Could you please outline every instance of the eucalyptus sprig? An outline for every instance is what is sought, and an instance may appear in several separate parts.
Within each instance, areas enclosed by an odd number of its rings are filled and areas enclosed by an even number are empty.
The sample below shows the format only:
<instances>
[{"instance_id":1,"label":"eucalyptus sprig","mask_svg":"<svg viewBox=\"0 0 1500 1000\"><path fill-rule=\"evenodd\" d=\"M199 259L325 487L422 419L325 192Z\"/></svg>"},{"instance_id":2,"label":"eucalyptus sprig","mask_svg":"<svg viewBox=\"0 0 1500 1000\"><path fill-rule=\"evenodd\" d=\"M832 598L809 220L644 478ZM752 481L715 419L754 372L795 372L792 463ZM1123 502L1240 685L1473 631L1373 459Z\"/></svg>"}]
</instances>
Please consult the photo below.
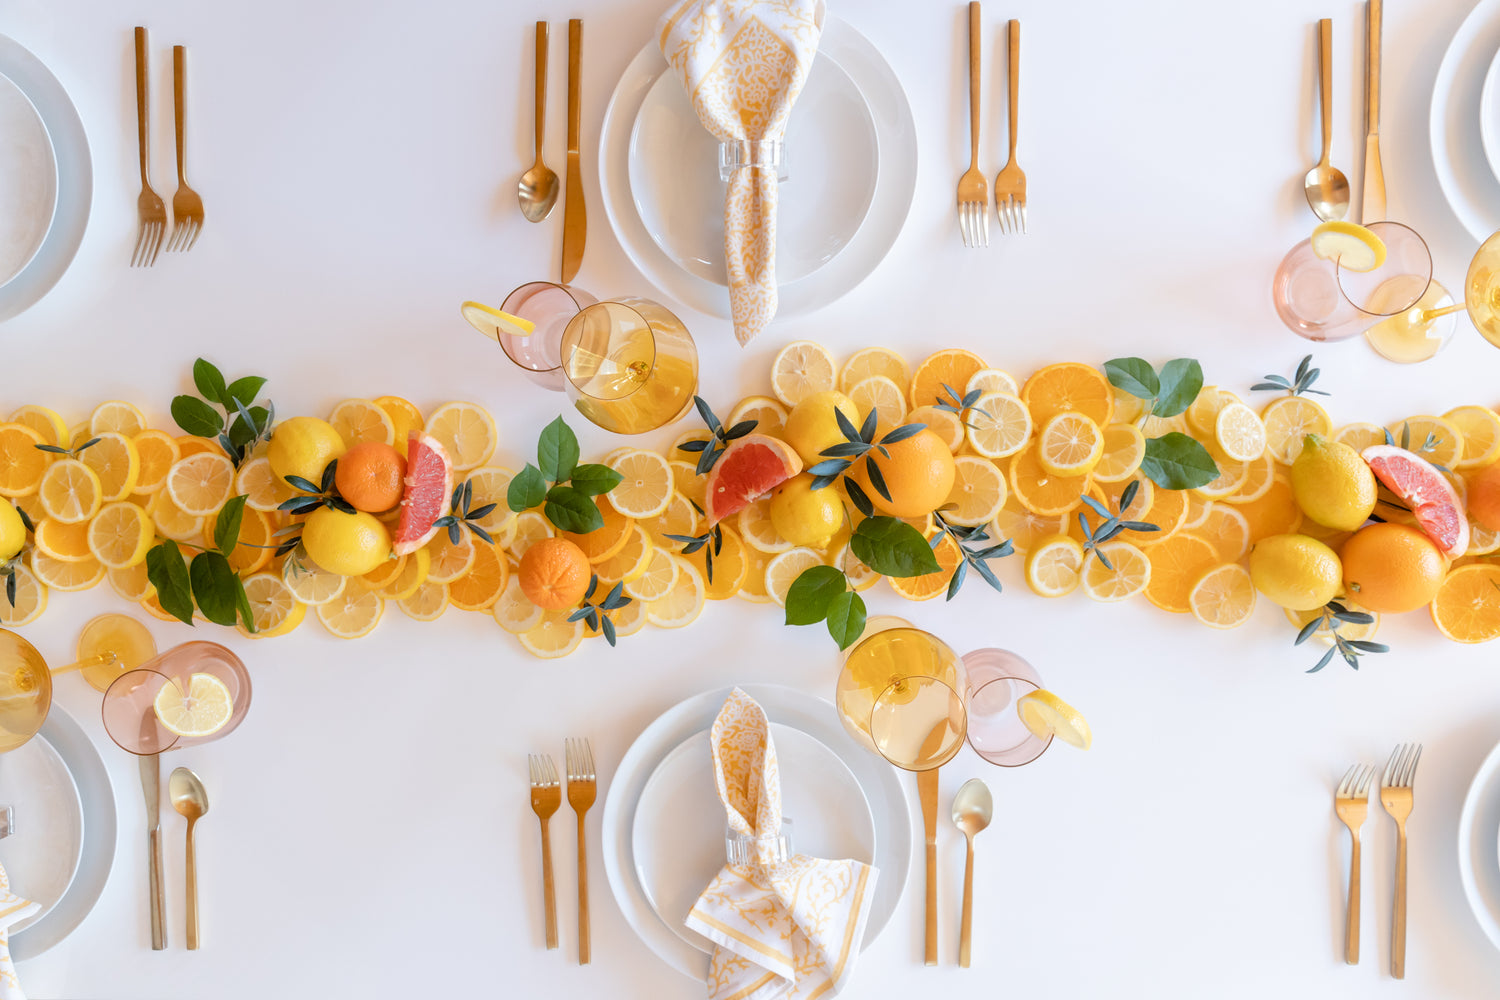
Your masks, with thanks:
<instances>
[{"instance_id":1,"label":"eucalyptus sprig","mask_svg":"<svg viewBox=\"0 0 1500 1000\"><path fill-rule=\"evenodd\" d=\"M446 528L452 545L461 544L463 526L487 543L493 544L493 538L478 522L494 511L498 504L492 502L483 504L477 507L473 507L473 480L467 480L454 489L451 500L451 510L456 513L447 514L433 522L435 527Z\"/></svg>"},{"instance_id":2,"label":"eucalyptus sprig","mask_svg":"<svg viewBox=\"0 0 1500 1000\"><path fill-rule=\"evenodd\" d=\"M558 529L584 535L603 526L603 517L594 498L608 493L623 480L619 473L603 464L579 464L580 450L576 435L559 416L543 430L538 441L536 465L528 463L510 483L507 494L507 506L517 514L541 505L545 517Z\"/></svg>"},{"instance_id":3,"label":"eucalyptus sprig","mask_svg":"<svg viewBox=\"0 0 1500 1000\"><path fill-rule=\"evenodd\" d=\"M1011 540L1003 540L996 544L984 545L991 540L985 526L962 526L952 524L943 516L941 508L934 512L934 518L943 533L933 537L929 544L934 550L945 535L953 540L962 556L949 582L945 600L951 601L961 587L970 568L980 575L997 593L1004 591L987 560L1013 555L1014 551Z\"/></svg>"},{"instance_id":4,"label":"eucalyptus sprig","mask_svg":"<svg viewBox=\"0 0 1500 1000\"><path fill-rule=\"evenodd\" d=\"M68 447L63 447L54 445L40 444L33 445L37 450L65 456L76 459L82 452L96 444L102 439L98 437L92 437L79 444ZM18 506L17 510L25 516Z\"/></svg>"},{"instance_id":5,"label":"eucalyptus sprig","mask_svg":"<svg viewBox=\"0 0 1500 1000\"><path fill-rule=\"evenodd\" d=\"M1293 379L1289 380L1280 375L1270 374L1263 376L1264 381L1251 386L1251 391L1285 391L1291 396L1310 394L1329 396L1328 392L1310 388L1320 375L1320 369L1311 367L1312 355L1308 354L1301 359Z\"/></svg>"},{"instance_id":6,"label":"eucalyptus sprig","mask_svg":"<svg viewBox=\"0 0 1500 1000\"><path fill-rule=\"evenodd\" d=\"M1122 391L1146 401L1140 421L1150 417L1168 418L1183 413L1198 396L1203 384L1201 365L1194 359L1174 359L1163 365L1159 373L1145 360L1138 358L1120 358L1105 363L1104 370L1111 384ZM1219 476L1217 465L1202 444L1181 432L1170 432L1164 435L1146 440L1145 453L1139 469L1159 487L1177 490L1201 487Z\"/></svg>"},{"instance_id":7,"label":"eucalyptus sprig","mask_svg":"<svg viewBox=\"0 0 1500 1000\"><path fill-rule=\"evenodd\" d=\"M335 482L338 460L334 459L325 467L320 483L316 484L300 476L290 475L285 477L286 482L301 494L278 504L278 510L286 511L292 515L306 514L326 506L350 515L356 513L356 509L339 495Z\"/></svg>"},{"instance_id":8,"label":"eucalyptus sprig","mask_svg":"<svg viewBox=\"0 0 1500 1000\"><path fill-rule=\"evenodd\" d=\"M1433 432L1428 432L1422 445L1414 450L1411 446L1411 431L1409 422L1403 421L1399 447L1417 454L1425 454L1434 452L1441 443L1441 439ZM1385 443L1389 446L1397 446L1397 441L1388 428L1384 432ZM1444 472L1452 472L1446 466L1435 462L1429 462L1436 468Z\"/></svg>"},{"instance_id":9,"label":"eucalyptus sprig","mask_svg":"<svg viewBox=\"0 0 1500 1000\"><path fill-rule=\"evenodd\" d=\"M274 421L274 405L268 400L263 407L254 404L267 380L262 376L245 376L228 383L217 367L200 357L193 365L193 380L202 398L184 394L173 398L170 409L173 419L185 432L197 436L216 439L237 468L248 457L260 441L269 438Z\"/></svg>"},{"instance_id":10,"label":"eucalyptus sprig","mask_svg":"<svg viewBox=\"0 0 1500 1000\"><path fill-rule=\"evenodd\" d=\"M1331 662L1337 653L1351 668L1357 670L1359 666L1358 658L1361 654L1389 652L1389 646L1371 641L1345 638L1339 631L1344 625L1368 625L1374 623L1374 617L1368 613L1352 611L1339 601L1331 601L1318 611L1318 615L1300 629L1293 645L1300 645L1325 627L1333 639L1333 645L1307 673L1318 672Z\"/></svg>"},{"instance_id":11,"label":"eucalyptus sprig","mask_svg":"<svg viewBox=\"0 0 1500 1000\"><path fill-rule=\"evenodd\" d=\"M988 418L990 413L973 405L984 395L983 389L975 389L962 394L946 383L940 383L944 393L933 406L937 409L954 414L965 427L973 427L964 416L970 412L978 413Z\"/></svg>"},{"instance_id":12,"label":"eucalyptus sprig","mask_svg":"<svg viewBox=\"0 0 1500 1000\"><path fill-rule=\"evenodd\" d=\"M0 564L0 574L5 577L5 592L7 601L11 607L15 608L17 591L16 568L22 565L22 557L25 550L25 543L14 557ZM18 505L13 505L23 525L24 530L27 536L35 536L35 526L27 512Z\"/></svg>"},{"instance_id":13,"label":"eucalyptus sprig","mask_svg":"<svg viewBox=\"0 0 1500 1000\"><path fill-rule=\"evenodd\" d=\"M706 531L695 536L668 534L664 537L682 544L681 555L692 555L701 549L705 550L705 581L712 584L713 574L713 559L722 551L722 531L720 525L716 523ZM690 500L689 502L700 517L706 515L701 506Z\"/></svg>"},{"instance_id":14,"label":"eucalyptus sprig","mask_svg":"<svg viewBox=\"0 0 1500 1000\"><path fill-rule=\"evenodd\" d=\"M871 484L886 501L891 501L890 491L877 464L870 460L875 451L889 460L890 454L886 447L912 437L927 428L923 423L905 424L890 431L876 440L878 411L872 407L859 428L839 409L834 406L833 413L845 441L820 451L823 460L805 470L814 477L809 489L818 490L831 485L843 476L850 499L866 518L873 516L874 507L864 489L849 475L858 463L864 462L864 468Z\"/></svg>"},{"instance_id":15,"label":"eucalyptus sprig","mask_svg":"<svg viewBox=\"0 0 1500 1000\"><path fill-rule=\"evenodd\" d=\"M603 600L596 604L590 603L599 582L596 574L591 576L589 586L579 607L569 615L567 622L584 620L591 629L601 632L610 646L614 647L617 641L616 630L609 613L629 605L632 599L623 593L623 582L617 582L609 591Z\"/></svg>"},{"instance_id":16,"label":"eucalyptus sprig","mask_svg":"<svg viewBox=\"0 0 1500 1000\"><path fill-rule=\"evenodd\" d=\"M1091 550L1106 568L1113 571L1113 566L1099 547L1127 530L1145 533L1160 531L1160 527L1153 523L1122 519L1124 511L1128 509L1136 496L1140 485L1139 480L1132 480L1125 488L1118 500L1119 513L1111 513L1108 508L1092 497L1084 495L1081 500L1101 518L1100 524L1090 528L1086 514L1080 510L1077 516L1085 537L1083 548L1086 555Z\"/></svg>"},{"instance_id":17,"label":"eucalyptus sprig","mask_svg":"<svg viewBox=\"0 0 1500 1000\"><path fill-rule=\"evenodd\" d=\"M699 476L708 474L732 442L752 432L758 425L758 421L753 419L741 421L727 430L706 401L695 394L693 399L695 407L710 432L711 438L705 441L687 441L677 446L679 450L698 454L696 470Z\"/></svg>"},{"instance_id":18,"label":"eucalyptus sprig","mask_svg":"<svg viewBox=\"0 0 1500 1000\"><path fill-rule=\"evenodd\" d=\"M192 625L195 605L210 622L232 627L238 618L248 632L255 631L252 611L241 580L227 559L238 543L247 496L239 495L227 501L216 516L212 549L180 543L199 550L190 563L185 561L178 542L165 539L147 552L146 561L148 579L155 586L162 609L187 624Z\"/></svg>"}]
</instances>

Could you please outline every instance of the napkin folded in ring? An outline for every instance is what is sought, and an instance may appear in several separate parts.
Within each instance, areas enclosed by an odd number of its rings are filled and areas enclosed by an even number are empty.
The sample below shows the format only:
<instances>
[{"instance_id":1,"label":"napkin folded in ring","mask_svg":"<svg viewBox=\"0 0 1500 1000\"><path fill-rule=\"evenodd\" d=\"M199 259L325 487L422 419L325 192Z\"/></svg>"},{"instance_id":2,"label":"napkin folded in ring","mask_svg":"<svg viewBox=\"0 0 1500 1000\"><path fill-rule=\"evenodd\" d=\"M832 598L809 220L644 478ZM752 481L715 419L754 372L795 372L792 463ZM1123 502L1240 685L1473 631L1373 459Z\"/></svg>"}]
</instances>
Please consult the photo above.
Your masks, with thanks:
<instances>
[{"instance_id":1,"label":"napkin folded in ring","mask_svg":"<svg viewBox=\"0 0 1500 1000\"><path fill-rule=\"evenodd\" d=\"M706 981L708 1000L808 1000L843 988L851 973L862 941L878 874L877 869L856 860L825 860L797 854L782 858L777 851L783 820L778 762L766 715L755 700L736 687L715 720L710 734L717 785L732 830L755 844L754 864L727 864L694 905L685 925L715 943Z\"/></svg>"},{"instance_id":2,"label":"napkin folded in ring","mask_svg":"<svg viewBox=\"0 0 1500 1000\"><path fill-rule=\"evenodd\" d=\"M10 891L8 874L0 866L0 1000L26 1000L26 996L19 983L15 967L10 955L8 938L10 926L32 916L41 909L40 904L20 897Z\"/></svg>"},{"instance_id":3,"label":"napkin folded in ring","mask_svg":"<svg viewBox=\"0 0 1500 1000\"><path fill-rule=\"evenodd\" d=\"M669 9L661 21L660 47L672 71L682 80L700 121L720 142L738 146L749 167L735 170L728 181L725 205L725 250L731 310L736 336L744 346L773 320L778 301L775 272L775 253L778 180L776 167L762 164L762 150L783 138L789 115L815 58L825 14L824 0L685 0Z\"/></svg>"}]
</instances>

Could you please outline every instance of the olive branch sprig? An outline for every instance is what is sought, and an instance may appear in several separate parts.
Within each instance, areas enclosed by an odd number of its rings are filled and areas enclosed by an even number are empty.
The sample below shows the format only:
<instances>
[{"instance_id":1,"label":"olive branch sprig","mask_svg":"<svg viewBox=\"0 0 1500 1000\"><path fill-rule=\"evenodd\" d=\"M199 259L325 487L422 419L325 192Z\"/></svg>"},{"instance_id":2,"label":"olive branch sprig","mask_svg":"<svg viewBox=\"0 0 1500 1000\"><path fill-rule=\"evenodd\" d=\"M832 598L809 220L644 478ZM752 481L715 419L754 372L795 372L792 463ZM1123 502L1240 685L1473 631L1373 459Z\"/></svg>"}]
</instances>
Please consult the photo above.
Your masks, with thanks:
<instances>
[{"instance_id":1,"label":"olive branch sprig","mask_svg":"<svg viewBox=\"0 0 1500 1000\"><path fill-rule=\"evenodd\" d=\"M599 581L597 574L593 574L581 605L569 615L567 622L585 621L589 628L601 632L610 646L615 647L617 639L616 630L609 613L631 604L632 599L623 593L623 582L616 582L601 601L596 604L590 601L597 589Z\"/></svg>"},{"instance_id":2,"label":"olive branch sprig","mask_svg":"<svg viewBox=\"0 0 1500 1000\"><path fill-rule=\"evenodd\" d=\"M706 401L696 394L693 398L695 407L712 436L706 441L689 441L677 446L679 450L699 455L696 465L696 473L701 476L711 471L730 443L752 432L758 425L758 421L753 419L741 421L727 430Z\"/></svg>"},{"instance_id":3,"label":"olive branch sprig","mask_svg":"<svg viewBox=\"0 0 1500 1000\"><path fill-rule=\"evenodd\" d=\"M1365 653L1383 653L1389 651L1389 646L1371 641L1345 638L1339 631L1344 625L1368 625L1374 623L1374 617L1368 613L1352 611L1339 601L1330 601L1298 633L1293 645L1301 645L1324 627L1332 637L1334 643L1308 673L1318 672L1330 663L1335 655L1339 655L1353 669L1359 669L1359 656Z\"/></svg>"},{"instance_id":4,"label":"olive branch sprig","mask_svg":"<svg viewBox=\"0 0 1500 1000\"><path fill-rule=\"evenodd\" d=\"M977 388L962 394L946 383L940 383L944 393L934 405L936 409L954 414L965 427L973 427L965 417L965 413L977 413L990 419L992 414L974 405L985 393L983 389Z\"/></svg>"},{"instance_id":5,"label":"olive branch sprig","mask_svg":"<svg viewBox=\"0 0 1500 1000\"><path fill-rule=\"evenodd\" d=\"M945 536L953 540L962 557L949 581L945 599L951 602L963 584L970 567L997 592L1003 592L1002 585L987 561L1011 555L1015 552L1011 540L1003 540L996 544L983 544L992 541L985 526L962 526L951 523L942 513L945 507L933 512L934 521L941 530L928 543L935 550Z\"/></svg>"},{"instance_id":6,"label":"olive branch sprig","mask_svg":"<svg viewBox=\"0 0 1500 1000\"><path fill-rule=\"evenodd\" d=\"M1312 355L1308 354L1301 359L1293 379L1289 380L1280 375L1270 374L1263 376L1263 381L1252 386L1250 391L1285 391L1291 396L1306 394L1314 394L1327 396L1332 395L1326 391L1309 388L1320 376L1320 369L1311 367Z\"/></svg>"},{"instance_id":7,"label":"olive branch sprig","mask_svg":"<svg viewBox=\"0 0 1500 1000\"><path fill-rule=\"evenodd\" d=\"M487 543L493 544L493 538L478 522L495 510L498 504L492 502L483 504L477 507L473 507L473 480L467 480L454 489L451 500L451 510L455 512L442 516L432 523L435 527L446 528L450 541L454 546L461 543L463 526Z\"/></svg>"},{"instance_id":8,"label":"olive branch sprig","mask_svg":"<svg viewBox=\"0 0 1500 1000\"><path fill-rule=\"evenodd\" d=\"M826 488L842 477L850 499L865 517L873 516L875 507L865 491L849 474L861 461L871 484L884 500L891 501L891 494L877 463L869 459L877 452L889 460L890 454L886 447L912 437L927 428L923 423L904 424L888 432L876 440L878 411L872 407L859 428L838 408L834 407L833 412L839 429L846 439L819 452L823 459L805 470L814 477L809 489L816 490Z\"/></svg>"},{"instance_id":9,"label":"olive branch sprig","mask_svg":"<svg viewBox=\"0 0 1500 1000\"><path fill-rule=\"evenodd\" d=\"M1085 537L1083 547L1085 554L1093 552L1102 565L1113 572L1114 568L1100 547L1126 530L1146 533L1159 531L1160 527L1152 523L1122 519L1124 511L1129 508L1139 490L1140 480L1134 480L1125 487L1117 502L1119 513L1114 515L1101 503L1092 497L1083 494L1080 499L1102 519L1099 525L1090 528L1086 513L1078 511L1078 519Z\"/></svg>"}]
</instances>

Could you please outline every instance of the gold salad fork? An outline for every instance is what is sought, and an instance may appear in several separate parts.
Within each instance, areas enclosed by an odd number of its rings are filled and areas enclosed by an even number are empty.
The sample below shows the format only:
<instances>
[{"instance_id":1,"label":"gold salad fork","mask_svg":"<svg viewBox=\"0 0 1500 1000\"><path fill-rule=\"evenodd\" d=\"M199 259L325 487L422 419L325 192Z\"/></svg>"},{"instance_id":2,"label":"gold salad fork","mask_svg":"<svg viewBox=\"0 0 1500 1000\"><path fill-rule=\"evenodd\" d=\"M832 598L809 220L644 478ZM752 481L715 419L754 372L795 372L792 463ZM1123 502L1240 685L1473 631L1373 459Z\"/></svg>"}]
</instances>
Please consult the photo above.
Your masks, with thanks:
<instances>
[{"instance_id":1,"label":"gold salad fork","mask_svg":"<svg viewBox=\"0 0 1500 1000\"><path fill-rule=\"evenodd\" d=\"M980 3L976 0L971 0L969 7L969 48L971 151L971 164L959 181L957 191L958 212L963 243L967 248L988 246L988 188L986 180L978 166L980 114L981 47Z\"/></svg>"},{"instance_id":2,"label":"gold salad fork","mask_svg":"<svg viewBox=\"0 0 1500 1000\"><path fill-rule=\"evenodd\" d=\"M204 223L204 210L201 198L188 184L185 177L184 152L185 92L185 46L178 45L173 47L174 63L174 88L176 155L178 187L172 202L174 225L172 236L166 248L168 252L190 250L196 242Z\"/></svg>"},{"instance_id":3,"label":"gold salad fork","mask_svg":"<svg viewBox=\"0 0 1500 1000\"><path fill-rule=\"evenodd\" d=\"M1018 98L1019 43L1020 28L1018 20L1013 19L1008 22L1008 101L1009 159L996 178L995 187L996 207L1002 233L1012 235L1027 233L1026 200L1026 177L1016 161Z\"/></svg>"},{"instance_id":4,"label":"gold salad fork","mask_svg":"<svg viewBox=\"0 0 1500 1000\"><path fill-rule=\"evenodd\" d=\"M531 792L531 805L540 822L541 834L546 945L547 949L556 949L558 945L554 883L550 843L549 819L560 807L562 795L555 766L550 755L528 755Z\"/></svg>"},{"instance_id":5,"label":"gold salad fork","mask_svg":"<svg viewBox=\"0 0 1500 1000\"><path fill-rule=\"evenodd\" d=\"M1382 805L1397 825L1396 885L1393 899L1391 971L1393 978L1404 978L1406 942L1407 880L1407 848L1406 821L1413 807L1413 780L1422 749L1421 744L1403 744L1396 747L1387 763L1382 779L1380 797Z\"/></svg>"},{"instance_id":6,"label":"gold salad fork","mask_svg":"<svg viewBox=\"0 0 1500 1000\"><path fill-rule=\"evenodd\" d=\"M1346 923L1345 962L1351 965L1357 964L1359 959L1361 900L1361 828L1367 816L1370 789L1375 773L1374 768L1366 765L1353 765L1345 774L1336 791L1335 807L1338 817L1349 829L1352 840Z\"/></svg>"},{"instance_id":7,"label":"gold salad fork","mask_svg":"<svg viewBox=\"0 0 1500 1000\"><path fill-rule=\"evenodd\" d=\"M570 739L565 741L565 759L567 774L567 799L577 818L577 844L579 915L579 965L589 964L591 956L585 824L586 813L595 801L597 789L595 767L590 742L586 739Z\"/></svg>"},{"instance_id":8,"label":"gold salad fork","mask_svg":"<svg viewBox=\"0 0 1500 1000\"><path fill-rule=\"evenodd\" d=\"M134 35L140 166L142 190L138 200L140 231L130 266L154 266L161 244L167 221L165 204L149 183L148 49L147 28L136 26Z\"/></svg>"}]
</instances>

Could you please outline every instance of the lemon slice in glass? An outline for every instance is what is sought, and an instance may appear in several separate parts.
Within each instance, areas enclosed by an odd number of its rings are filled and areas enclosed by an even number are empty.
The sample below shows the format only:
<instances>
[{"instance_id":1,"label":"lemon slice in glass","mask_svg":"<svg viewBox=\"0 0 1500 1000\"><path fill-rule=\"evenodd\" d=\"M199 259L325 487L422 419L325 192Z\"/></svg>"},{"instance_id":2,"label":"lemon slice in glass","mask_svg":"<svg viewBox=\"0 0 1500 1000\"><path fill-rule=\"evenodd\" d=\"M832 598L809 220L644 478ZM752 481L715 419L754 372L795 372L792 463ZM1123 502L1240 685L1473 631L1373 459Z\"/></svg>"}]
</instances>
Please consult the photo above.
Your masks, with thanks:
<instances>
[{"instance_id":1,"label":"lemon slice in glass","mask_svg":"<svg viewBox=\"0 0 1500 1000\"><path fill-rule=\"evenodd\" d=\"M501 335L520 338L528 337L536 328L533 322L474 301L465 301L461 307L461 312L464 317L477 331L498 342Z\"/></svg>"},{"instance_id":2,"label":"lemon slice in glass","mask_svg":"<svg viewBox=\"0 0 1500 1000\"><path fill-rule=\"evenodd\" d=\"M230 720L233 710L233 700L227 686L218 678L208 673L193 673L188 680L186 692L179 681L170 681L163 686L155 698L154 707L158 719L164 728L180 737L206 737L218 731Z\"/></svg>"},{"instance_id":3,"label":"lemon slice in glass","mask_svg":"<svg viewBox=\"0 0 1500 1000\"><path fill-rule=\"evenodd\" d=\"M1044 739L1053 734L1071 745L1085 750L1091 746L1091 732L1086 721L1078 711L1047 690L1040 689L1022 697L1017 703L1017 710L1023 724L1034 734Z\"/></svg>"},{"instance_id":4,"label":"lemon slice in glass","mask_svg":"<svg viewBox=\"0 0 1500 1000\"><path fill-rule=\"evenodd\" d=\"M1322 222L1311 235L1311 247L1316 255L1322 259L1335 261L1344 269L1356 272L1368 272L1380 267L1386 259L1386 247L1380 237L1366 227L1345 221Z\"/></svg>"}]
</instances>

